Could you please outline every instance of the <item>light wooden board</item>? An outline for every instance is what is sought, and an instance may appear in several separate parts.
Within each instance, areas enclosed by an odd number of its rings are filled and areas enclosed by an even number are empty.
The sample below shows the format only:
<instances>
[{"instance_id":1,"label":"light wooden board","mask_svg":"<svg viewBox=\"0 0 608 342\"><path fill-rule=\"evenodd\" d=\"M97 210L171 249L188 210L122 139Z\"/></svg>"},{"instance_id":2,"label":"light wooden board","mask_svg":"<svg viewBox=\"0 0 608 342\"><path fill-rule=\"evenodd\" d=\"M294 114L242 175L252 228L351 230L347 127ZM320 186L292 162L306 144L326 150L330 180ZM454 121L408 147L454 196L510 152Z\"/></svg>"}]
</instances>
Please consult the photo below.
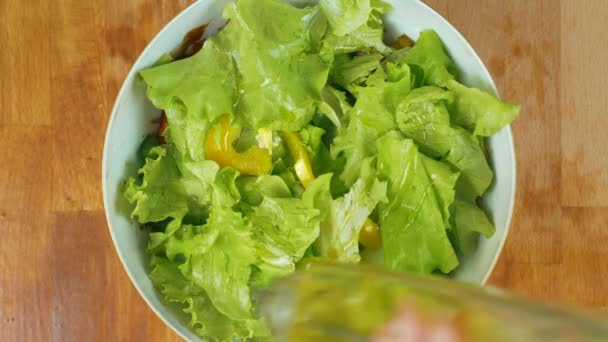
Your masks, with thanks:
<instances>
[{"instance_id":1,"label":"light wooden board","mask_svg":"<svg viewBox=\"0 0 608 342\"><path fill-rule=\"evenodd\" d=\"M179 339L146 306L129 281L112 247L103 213L100 185L100 166L104 131L113 100L126 73L144 46L175 14L192 2L184 0L79 1L0 1L0 128L2 164L0 177L0 341L111 341L167 341ZM503 96L524 106L520 118L513 126L518 164L517 204L509 238L490 283L544 301L563 303L608 310L608 145L605 140L608 129L607 107L608 43L605 33L608 1L588 0L582 5L573 0L456 1L428 0L428 4L446 17L470 41L490 69Z\"/></svg>"}]
</instances>

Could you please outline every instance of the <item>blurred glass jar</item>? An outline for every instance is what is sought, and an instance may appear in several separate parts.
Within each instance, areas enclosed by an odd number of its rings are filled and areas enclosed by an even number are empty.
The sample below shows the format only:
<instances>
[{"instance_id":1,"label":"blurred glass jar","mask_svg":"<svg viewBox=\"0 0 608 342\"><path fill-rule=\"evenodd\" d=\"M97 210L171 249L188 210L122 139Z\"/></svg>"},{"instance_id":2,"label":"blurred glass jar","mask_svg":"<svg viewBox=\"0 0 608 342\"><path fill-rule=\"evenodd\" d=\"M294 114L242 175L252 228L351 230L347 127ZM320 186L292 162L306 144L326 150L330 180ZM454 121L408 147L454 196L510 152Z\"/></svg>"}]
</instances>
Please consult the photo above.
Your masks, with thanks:
<instances>
[{"instance_id":1,"label":"blurred glass jar","mask_svg":"<svg viewBox=\"0 0 608 342\"><path fill-rule=\"evenodd\" d=\"M412 275L391 273L367 267L312 264L307 271L296 273L275 283L271 288L259 294L261 313L268 322L276 341L353 341L357 342L428 341L456 342L461 341L608 341L608 322L598 315L576 312L562 308L539 305L492 288L474 286L439 277L424 277Z\"/></svg>"}]
</instances>

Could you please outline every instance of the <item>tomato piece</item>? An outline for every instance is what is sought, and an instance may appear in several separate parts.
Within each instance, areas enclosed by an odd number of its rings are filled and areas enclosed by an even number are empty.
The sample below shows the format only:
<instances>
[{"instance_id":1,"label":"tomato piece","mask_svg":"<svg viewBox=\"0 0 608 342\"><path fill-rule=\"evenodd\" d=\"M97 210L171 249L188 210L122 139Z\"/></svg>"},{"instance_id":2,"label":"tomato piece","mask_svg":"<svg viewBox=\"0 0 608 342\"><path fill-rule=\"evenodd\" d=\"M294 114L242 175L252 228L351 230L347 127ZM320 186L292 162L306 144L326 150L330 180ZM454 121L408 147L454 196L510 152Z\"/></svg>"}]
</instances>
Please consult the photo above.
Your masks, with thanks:
<instances>
[{"instance_id":1,"label":"tomato piece","mask_svg":"<svg viewBox=\"0 0 608 342\"><path fill-rule=\"evenodd\" d=\"M159 127L156 134L157 139L158 139L161 144L165 144L166 140L164 136L165 133L168 128L168 121L164 110L161 114Z\"/></svg>"}]
</instances>

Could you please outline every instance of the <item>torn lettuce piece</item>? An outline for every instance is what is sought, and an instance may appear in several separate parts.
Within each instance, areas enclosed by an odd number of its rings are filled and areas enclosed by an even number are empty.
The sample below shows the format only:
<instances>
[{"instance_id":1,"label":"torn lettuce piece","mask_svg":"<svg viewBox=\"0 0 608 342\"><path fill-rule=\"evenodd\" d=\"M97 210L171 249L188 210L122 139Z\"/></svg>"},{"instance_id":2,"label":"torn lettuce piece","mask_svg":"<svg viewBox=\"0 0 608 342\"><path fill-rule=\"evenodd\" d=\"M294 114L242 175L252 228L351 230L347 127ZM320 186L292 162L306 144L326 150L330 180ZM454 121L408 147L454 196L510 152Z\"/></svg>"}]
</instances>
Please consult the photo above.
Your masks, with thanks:
<instances>
[{"instance_id":1,"label":"torn lettuce piece","mask_svg":"<svg viewBox=\"0 0 608 342\"><path fill-rule=\"evenodd\" d=\"M371 53L355 56L351 56L348 54L335 55L334 63L330 72L329 81L353 93L354 91L354 87L362 84L374 70L381 67L380 62L383 57L380 53Z\"/></svg>"},{"instance_id":2,"label":"torn lettuce piece","mask_svg":"<svg viewBox=\"0 0 608 342\"><path fill-rule=\"evenodd\" d=\"M480 140L469 132L462 128L454 126L450 138L453 145L449 152L443 159L451 164L461 171L461 176L458 181L456 189L469 198L475 198L483 195L492 183L494 174L487 160Z\"/></svg>"},{"instance_id":3,"label":"torn lettuce piece","mask_svg":"<svg viewBox=\"0 0 608 342\"><path fill-rule=\"evenodd\" d=\"M319 0L319 6L321 10L326 17L333 33L339 37L350 33L359 27L367 23L369 17L372 9L370 4L370 0Z\"/></svg>"},{"instance_id":4,"label":"torn lettuce piece","mask_svg":"<svg viewBox=\"0 0 608 342\"><path fill-rule=\"evenodd\" d=\"M323 221L327 215L328 211L327 209L331 204L332 200L332 196L329 190L333 174L330 173L319 176L313 182L311 182L302 197L302 200L309 204L311 206L319 210L320 214L320 221Z\"/></svg>"},{"instance_id":5,"label":"torn lettuce piece","mask_svg":"<svg viewBox=\"0 0 608 342\"><path fill-rule=\"evenodd\" d=\"M245 221L240 213L236 212L231 208L241 199L235 184L238 173L231 169L222 169L216 177L209 217L204 225L200 226L183 225L177 232L167 239L166 246L166 256L173 261L177 255L181 255L185 258L185 262L179 266L181 272L199 286L205 290L214 306L225 315L233 319L252 319L251 303L248 283L251 271L251 266L255 261L255 250L253 246L252 227ZM195 249L188 241L199 239Z\"/></svg>"},{"instance_id":6,"label":"torn lettuce piece","mask_svg":"<svg viewBox=\"0 0 608 342\"><path fill-rule=\"evenodd\" d=\"M151 271L149 275L154 285L160 291L166 302L173 302L185 305L184 312L190 316L189 326L201 336L210 336L213 341L229 342L236 338L243 339L254 337L269 337L270 333L263 323L258 319L232 320L217 310L211 302L203 289L195 284L192 280L185 277L178 268L179 264L162 257L152 256L151 261Z\"/></svg>"},{"instance_id":7,"label":"torn lettuce piece","mask_svg":"<svg viewBox=\"0 0 608 342\"><path fill-rule=\"evenodd\" d=\"M426 30L421 32L419 37L414 46L401 55L398 61L402 63L413 64L422 68L424 72L424 85L442 86L446 81L454 79L458 77L458 72L453 62L446 52L440 38L434 30Z\"/></svg>"},{"instance_id":8,"label":"torn lettuce piece","mask_svg":"<svg viewBox=\"0 0 608 342\"><path fill-rule=\"evenodd\" d=\"M170 147L156 146L151 149L146 159L145 164L138 172L142 180L140 185L133 176L128 179L123 190L125 198L136 207L131 212L132 217L136 218L139 223L159 222L169 218L181 219L189 212L188 199L184 185L181 179L181 174L177 165L174 154L175 151Z\"/></svg>"},{"instance_id":9,"label":"torn lettuce piece","mask_svg":"<svg viewBox=\"0 0 608 342\"><path fill-rule=\"evenodd\" d=\"M161 55L157 61L152 65L154 66L158 66L170 63L174 61L175 60L171 54L170 53L166 53L162 55Z\"/></svg>"},{"instance_id":10,"label":"torn lettuce piece","mask_svg":"<svg viewBox=\"0 0 608 342\"><path fill-rule=\"evenodd\" d=\"M313 42L310 33L309 19L315 10L314 8L297 8L283 1L271 0L244 0L227 6L224 15L230 22L220 33L218 37L226 50L231 51L232 60L238 73L236 85L238 95L235 99L235 117L246 126L256 129L266 127L276 130L285 130L294 131L310 121L321 101L321 92L327 81L330 64L334 57L316 48L318 42ZM267 13L272 13L274 20L267 20Z\"/></svg>"},{"instance_id":11,"label":"torn lettuce piece","mask_svg":"<svg viewBox=\"0 0 608 342\"><path fill-rule=\"evenodd\" d=\"M306 145L311 163L312 169L314 175L321 175L329 173L338 174L344 170L345 159L342 155L332 158L331 154L323 139L326 134L324 129L311 125L306 125L300 132L300 134L303 144ZM338 177L332 178L331 184L332 194L342 194L348 190Z\"/></svg>"},{"instance_id":12,"label":"torn lettuce piece","mask_svg":"<svg viewBox=\"0 0 608 342\"><path fill-rule=\"evenodd\" d=\"M386 55L390 53L392 49L384 44L383 39L383 30L382 15L393 9L390 5L382 1L376 0L365 0L362 2L363 6L353 7L357 13L357 20L348 20L347 24L341 16L345 10L350 11L349 3L354 2L358 3L361 1L345 0L332 1L322 1L329 4L328 6L339 10L323 11L329 23L343 21L348 25L341 25L345 28L338 30L338 33L349 32L342 35L337 34L333 28L325 38L325 42L332 50L335 54L344 53L348 53L356 51L367 51L374 50ZM366 12L368 13L367 20L358 26L354 26L360 22ZM369 3L369 11L366 4Z\"/></svg>"},{"instance_id":13,"label":"torn lettuce piece","mask_svg":"<svg viewBox=\"0 0 608 342\"><path fill-rule=\"evenodd\" d=\"M417 148L412 140L401 138L398 133L393 131L378 139L378 176L388 182L388 204L380 203L378 212L383 244L385 266L391 270L427 274L437 269L444 273L452 271L458 264L458 259L448 238L442 210L444 200L448 199L452 194L438 196L446 187L436 187L430 175L438 177L447 176L443 183L456 179L450 172L449 166L425 157L419 153ZM442 172L437 172L439 168L443 168Z\"/></svg>"},{"instance_id":14,"label":"torn lettuce piece","mask_svg":"<svg viewBox=\"0 0 608 342\"><path fill-rule=\"evenodd\" d=\"M403 64L388 62L385 63L386 70L386 89L384 93L384 100L386 108L393 116L399 105L410 92L413 88L411 68L407 64Z\"/></svg>"},{"instance_id":15,"label":"torn lettuce piece","mask_svg":"<svg viewBox=\"0 0 608 342\"><path fill-rule=\"evenodd\" d=\"M446 105L454 100L454 93L432 85L412 90L399 105L396 116L399 129L407 137L413 139L422 152L433 158L440 158L452 165L461 172L458 187L473 197L480 196L485 192L492 182L493 174L481 145L479 139L461 127L453 126L450 122L450 117Z\"/></svg>"},{"instance_id":16,"label":"torn lettuce piece","mask_svg":"<svg viewBox=\"0 0 608 342\"><path fill-rule=\"evenodd\" d=\"M475 251L479 242L480 234L489 239L495 232L495 227L484 211L479 208L475 203L459 199L456 199L450 208L452 219L454 229L450 232L455 248L463 255L469 255Z\"/></svg>"},{"instance_id":17,"label":"torn lettuce piece","mask_svg":"<svg viewBox=\"0 0 608 342\"><path fill-rule=\"evenodd\" d=\"M179 266L180 271L205 290L214 306L225 315L233 319L252 319L250 292L248 284L251 271L251 266L255 261L255 250L253 246L251 227L246 224L240 214L227 208L213 207L207 223L203 226L183 226L184 231L192 230L194 234L200 234L207 243L201 245L196 249L181 249L173 250L174 254L178 252L186 258L186 262ZM166 242L169 247L174 239L178 239L179 235L175 234Z\"/></svg>"},{"instance_id":18,"label":"torn lettuce piece","mask_svg":"<svg viewBox=\"0 0 608 342\"><path fill-rule=\"evenodd\" d=\"M195 161L186 161L178 158L177 163L182 175L181 182L189 199L189 203L197 203L198 205L189 205L190 211L188 215L191 216L196 212L196 207L200 208L198 211L203 213L205 217L206 208L211 202L211 198L213 191L213 184L219 171L219 165L213 161L209 160Z\"/></svg>"},{"instance_id":19,"label":"torn lettuce piece","mask_svg":"<svg viewBox=\"0 0 608 342\"><path fill-rule=\"evenodd\" d=\"M336 89L330 85L326 85L322 92L322 98L327 107L320 106L319 112L327 116L337 129L341 128L346 115L352 107L346 99L346 94L342 91Z\"/></svg>"},{"instance_id":20,"label":"torn lettuce piece","mask_svg":"<svg viewBox=\"0 0 608 342\"><path fill-rule=\"evenodd\" d=\"M169 223L165 232L151 233L149 250L153 257L151 279L169 301L183 302L188 306L184 311L191 315L191 324L197 333L221 341L228 341L234 338L261 337L270 335L262 322L257 319L252 309L249 286L251 268L256 260L256 251L254 247L252 226L233 207L242 198L235 182L239 174L231 168L225 168L216 173L211 186L211 205L209 211L209 216L203 225L182 224L180 220L174 220ZM171 281L164 276L168 271L172 272ZM154 260L161 262L165 267L155 264Z\"/></svg>"},{"instance_id":21,"label":"torn lettuce piece","mask_svg":"<svg viewBox=\"0 0 608 342\"><path fill-rule=\"evenodd\" d=\"M171 221L164 232L151 233L149 251L155 255L164 254L170 261L179 262L178 268L183 275L204 290L217 310L231 319L253 319L248 284L251 266L255 260L255 252L252 246L252 227L244 221L241 214L231 209L241 198L234 182L239 173L227 167L217 173L212 184L211 204L208 217L203 225L182 224L180 219Z\"/></svg>"},{"instance_id":22,"label":"torn lettuce piece","mask_svg":"<svg viewBox=\"0 0 608 342\"><path fill-rule=\"evenodd\" d=\"M421 151L430 156L436 158L440 158L447 155L451 147L450 134L452 129L450 124L449 117L445 103L453 100L453 94L438 87L429 86L414 89L409 93L399 105L396 116L399 128L404 135L414 140L419 146Z\"/></svg>"},{"instance_id":23,"label":"torn lettuce piece","mask_svg":"<svg viewBox=\"0 0 608 342\"><path fill-rule=\"evenodd\" d=\"M476 88L469 88L453 80L448 80L442 85L454 93L456 99L449 106L450 117L452 122L469 130L475 135L487 137L493 135L512 122L517 117L520 110L520 106L503 101L493 95Z\"/></svg>"},{"instance_id":24,"label":"torn lettuce piece","mask_svg":"<svg viewBox=\"0 0 608 342\"><path fill-rule=\"evenodd\" d=\"M276 175L263 175L261 176L242 176L237 179L237 185L244 200L251 205L257 206L260 205L265 197L280 198L288 198L293 196L288 186L282 178Z\"/></svg>"},{"instance_id":25,"label":"torn lettuce piece","mask_svg":"<svg viewBox=\"0 0 608 342\"><path fill-rule=\"evenodd\" d=\"M311 198L307 196L303 198L312 202L321 211L323 219L321 223L319 237L313 246L316 255L325 259L342 263L356 263L360 262L359 247L359 233L365 221L372 212L378 203L386 199L386 183L378 181L371 170L371 160L365 160L363 176L355 182L348 193L341 197L332 200L329 189L330 175L326 175L320 179L315 180L314 188L317 195Z\"/></svg>"},{"instance_id":26,"label":"torn lettuce piece","mask_svg":"<svg viewBox=\"0 0 608 342\"><path fill-rule=\"evenodd\" d=\"M269 286L272 281L295 271L295 266L301 259L306 251L319 235L319 227L320 213L309 202L295 198L278 198L264 197L263 201L249 213L247 217L253 225L255 241L256 257L255 265L257 269L253 272L251 283L254 288L263 288Z\"/></svg>"},{"instance_id":27,"label":"torn lettuce piece","mask_svg":"<svg viewBox=\"0 0 608 342\"><path fill-rule=\"evenodd\" d=\"M450 218L450 208L454 201L456 192L455 187L459 178L460 173L452 167L445 163L420 155L424 168L432 185L446 228L450 229L452 226Z\"/></svg>"},{"instance_id":28,"label":"torn lettuce piece","mask_svg":"<svg viewBox=\"0 0 608 342\"><path fill-rule=\"evenodd\" d=\"M380 67L370 75L366 81L366 86L357 86L355 94L357 98L355 105L348 113L348 125L338 132L330 151L335 159L341 152L347 160L340 178L347 186L351 186L357 180L361 173L361 166L363 160L376 154L376 139L387 132L395 128L395 115L397 104L410 92L410 77L409 68L405 65L399 65L388 63L386 72Z\"/></svg>"}]
</instances>

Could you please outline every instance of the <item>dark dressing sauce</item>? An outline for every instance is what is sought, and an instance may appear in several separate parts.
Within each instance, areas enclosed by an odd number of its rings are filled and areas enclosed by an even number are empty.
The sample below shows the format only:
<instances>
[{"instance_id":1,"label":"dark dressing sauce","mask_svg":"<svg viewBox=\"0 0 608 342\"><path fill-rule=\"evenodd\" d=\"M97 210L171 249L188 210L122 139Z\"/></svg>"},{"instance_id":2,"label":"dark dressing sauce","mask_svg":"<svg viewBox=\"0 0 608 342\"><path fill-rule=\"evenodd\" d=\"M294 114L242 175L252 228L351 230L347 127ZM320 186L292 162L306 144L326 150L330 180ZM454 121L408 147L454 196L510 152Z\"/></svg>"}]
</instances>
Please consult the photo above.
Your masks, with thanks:
<instances>
[{"instance_id":1,"label":"dark dressing sauce","mask_svg":"<svg viewBox=\"0 0 608 342\"><path fill-rule=\"evenodd\" d=\"M193 55L201 49L204 43L203 37L208 25L204 24L189 31L184 37L180 47L172 54L176 60L184 59Z\"/></svg>"}]
</instances>

